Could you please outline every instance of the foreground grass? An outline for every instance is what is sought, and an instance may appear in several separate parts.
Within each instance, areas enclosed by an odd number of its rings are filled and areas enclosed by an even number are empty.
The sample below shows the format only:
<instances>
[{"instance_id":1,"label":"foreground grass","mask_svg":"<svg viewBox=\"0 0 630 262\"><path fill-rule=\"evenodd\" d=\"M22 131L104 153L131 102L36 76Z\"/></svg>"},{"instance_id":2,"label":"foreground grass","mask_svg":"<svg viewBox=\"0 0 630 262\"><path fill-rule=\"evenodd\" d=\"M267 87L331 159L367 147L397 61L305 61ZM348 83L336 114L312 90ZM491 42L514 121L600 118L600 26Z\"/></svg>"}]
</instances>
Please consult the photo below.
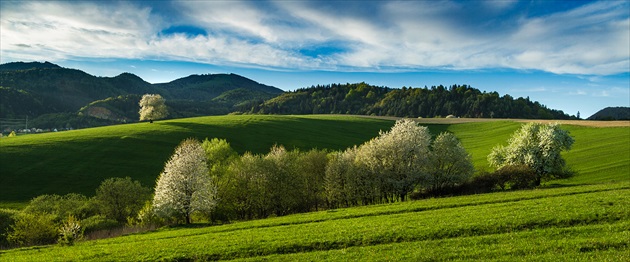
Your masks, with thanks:
<instances>
[{"instance_id":1,"label":"foreground grass","mask_svg":"<svg viewBox=\"0 0 630 262\"><path fill-rule=\"evenodd\" d=\"M404 260L600 260L623 261L630 257L630 182L619 182L611 184L586 185L424 200L410 202L326 211L202 228L173 228L109 239L77 243L71 247L50 246L15 249L0 252L0 260L17 261L73 261L96 260L122 261L157 260L226 260L230 259L259 260Z\"/></svg>"}]
</instances>

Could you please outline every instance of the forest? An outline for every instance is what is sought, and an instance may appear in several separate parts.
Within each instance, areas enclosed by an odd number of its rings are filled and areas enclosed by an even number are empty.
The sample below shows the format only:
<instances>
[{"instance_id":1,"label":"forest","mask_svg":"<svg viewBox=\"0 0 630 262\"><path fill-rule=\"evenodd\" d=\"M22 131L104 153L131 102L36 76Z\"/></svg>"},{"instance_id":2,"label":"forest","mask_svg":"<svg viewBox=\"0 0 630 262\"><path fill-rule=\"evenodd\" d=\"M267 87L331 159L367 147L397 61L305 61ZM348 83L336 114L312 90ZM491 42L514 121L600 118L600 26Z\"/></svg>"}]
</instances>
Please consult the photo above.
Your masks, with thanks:
<instances>
[{"instance_id":1,"label":"forest","mask_svg":"<svg viewBox=\"0 0 630 262\"><path fill-rule=\"evenodd\" d=\"M534 119L577 119L559 110L550 109L538 102L525 98L515 98L509 95L500 96L497 92L484 92L467 85L454 85L447 87L442 85L422 88L403 87L398 89L370 85L364 82L353 84L342 84L320 85L285 93L251 109L250 113L273 114L348 114L428 118L452 116L457 117L480 118L511 118Z\"/></svg>"}]
</instances>

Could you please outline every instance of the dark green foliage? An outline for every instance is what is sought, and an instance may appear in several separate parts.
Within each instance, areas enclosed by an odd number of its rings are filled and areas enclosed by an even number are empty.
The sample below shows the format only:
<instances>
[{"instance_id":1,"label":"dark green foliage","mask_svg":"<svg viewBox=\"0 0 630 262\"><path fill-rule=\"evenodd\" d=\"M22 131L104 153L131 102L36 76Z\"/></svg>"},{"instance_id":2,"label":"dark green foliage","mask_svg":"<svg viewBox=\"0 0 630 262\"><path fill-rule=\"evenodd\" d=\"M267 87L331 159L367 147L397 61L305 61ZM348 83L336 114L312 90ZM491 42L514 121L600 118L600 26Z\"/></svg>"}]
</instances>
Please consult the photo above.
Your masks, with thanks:
<instances>
[{"instance_id":1,"label":"dark green foliage","mask_svg":"<svg viewBox=\"0 0 630 262\"><path fill-rule=\"evenodd\" d=\"M83 115L122 123L134 121L138 118L138 113L140 108L138 103L142 96L137 94L133 94L131 95L123 95L115 97L110 97L102 100L98 100L91 103L79 110L79 115Z\"/></svg>"},{"instance_id":2,"label":"dark green foliage","mask_svg":"<svg viewBox=\"0 0 630 262\"><path fill-rule=\"evenodd\" d=\"M536 186L537 176L535 170L526 165L509 165L503 167L499 169L494 172L494 176L497 180L497 185L502 189L510 188L511 189L523 189L532 188Z\"/></svg>"},{"instance_id":3,"label":"dark green foliage","mask_svg":"<svg viewBox=\"0 0 630 262\"><path fill-rule=\"evenodd\" d=\"M630 107L607 107L597 112L591 116L586 119L590 120L630 120Z\"/></svg>"},{"instance_id":4,"label":"dark green foliage","mask_svg":"<svg viewBox=\"0 0 630 262\"><path fill-rule=\"evenodd\" d=\"M11 244L19 246L27 246L49 244L55 243L58 235L58 227L59 223L55 221L55 216L44 213L38 213L22 212L17 217L14 224L11 226L11 230L7 237L7 239Z\"/></svg>"},{"instance_id":5,"label":"dark green foliage","mask_svg":"<svg viewBox=\"0 0 630 262\"><path fill-rule=\"evenodd\" d=\"M22 90L13 88L0 86L0 118L19 119L23 119L27 116L34 116L43 114L51 109L45 107L40 100L36 98L29 92ZM4 124L0 127L0 131L4 130L5 128L20 129L24 128L26 124L22 123L18 126L7 126Z\"/></svg>"},{"instance_id":6,"label":"dark green foliage","mask_svg":"<svg viewBox=\"0 0 630 262\"><path fill-rule=\"evenodd\" d=\"M540 103L531 101L527 98L514 98L508 95L501 96L496 92L484 92L466 85L454 85L448 88L441 85L428 88L412 88L392 89L385 87L372 86L364 83L356 84L335 84L323 86L315 86L286 93L267 101L259 107L252 108L252 112L267 114L349 114L431 118L452 115L460 117L479 118L514 118L537 119L570 119L570 116L561 111L549 109Z\"/></svg>"},{"instance_id":7,"label":"dark green foliage","mask_svg":"<svg viewBox=\"0 0 630 262\"><path fill-rule=\"evenodd\" d=\"M113 219L108 218L103 215L95 215L82 220L81 221L81 225L83 228L84 234L88 234L96 231L113 229L114 228L120 227L120 223Z\"/></svg>"},{"instance_id":8,"label":"dark green foliage","mask_svg":"<svg viewBox=\"0 0 630 262\"><path fill-rule=\"evenodd\" d=\"M144 187L137 181L132 181L130 177L120 178L115 177L104 180L96 190L96 194L93 199L95 203L99 208L99 213L104 215L108 218L114 219L120 223L126 222L128 218L132 218L136 217L139 211L144 205L144 203L150 199L151 195L151 189Z\"/></svg>"},{"instance_id":9,"label":"dark green foliage","mask_svg":"<svg viewBox=\"0 0 630 262\"><path fill-rule=\"evenodd\" d=\"M17 218L18 214L19 216L19 211L12 209L0 209L0 250L4 247L8 247L10 244L7 239L8 232L9 234L10 232L10 226L14 223Z\"/></svg>"},{"instance_id":10,"label":"dark green foliage","mask_svg":"<svg viewBox=\"0 0 630 262\"><path fill-rule=\"evenodd\" d=\"M78 218L85 218L95 214L96 210L91 204L87 197L75 193L72 193L62 196L54 194L50 195L41 195L32 199L27 207L23 211L23 213L38 214L49 214L53 220L59 222L65 219L69 216L75 216Z\"/></svg>"},{"instance_id":11,"label":"dark green foliage","mask_svg":"<svg viewBox=\"0 0 630 262\"><path fill-rule=\"evenodd\" d=\"M0 118L23 118L27 116L33 119L49 114L63 114L63 121L58 117L46 117L38 119L31 127L42 128L63 128L67 126L79 128L129 122L138 118L138 99L133 101L135 97L146 93L159 94L166 98L171 117L176 118L196 116L225 114L262 101L283 93L280 89L264 85L235 74L193 75L164 84L151 84L130 73L123 73L115 77L96 77L79 70L65 68L49 63L10 63L0 65ZM82 119L87 116L107 121L93 121Z\"/></svg>"},{"instance_id":12,"label":"dark green foliage","mask_svg":"<svg viewBox=\"0 0 630 262\"><path fill-rule=\"evenodd\" d=\"M18 70L39 69L52 69L61 68L61 67L55 64L46 61L46 62L43 63L39 62L14 62L3 64L0 65L0 71L11 71Z\"/></svg>"},{"instance_id":13,"label":"dark green foliage","mask_svg":"<svg viewBox=\"0 0 630 262\"><path fill-rule=\"evenodd\" d=\"M59 128L74 129L78 129L92 127L104 126L109 125L117 124L120 122L110 120L92 117L86 115L82 115L74 113L54 113L50 114L44 114L39 116L32 120L29 120L29 126L44 129Z\"/></svg>"}]
</instances>

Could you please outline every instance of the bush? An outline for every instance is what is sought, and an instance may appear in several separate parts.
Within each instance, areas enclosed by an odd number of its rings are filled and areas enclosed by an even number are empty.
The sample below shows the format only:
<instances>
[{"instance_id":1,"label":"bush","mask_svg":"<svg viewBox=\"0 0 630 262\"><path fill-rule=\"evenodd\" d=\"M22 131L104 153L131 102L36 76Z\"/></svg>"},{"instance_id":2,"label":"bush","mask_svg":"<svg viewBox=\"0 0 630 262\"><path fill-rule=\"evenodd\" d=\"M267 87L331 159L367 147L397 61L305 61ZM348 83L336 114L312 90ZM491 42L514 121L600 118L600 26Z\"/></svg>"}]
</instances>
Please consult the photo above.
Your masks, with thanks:
<instances>
[{"instance_id":1,"label":"bush","mask_svg":"<svg viewBox=\"0 0 630 262\"><path fill-rule=\"evenodd\" d=\"M94 212L90 206L88 198L79 194L71 193L63 196L52 194L54 195L41 195L31 200L29 204L24 210L25 213L46 213L52 215L56 222L61 222L69 216L72 215L78 218L84 218L89 216Z\"/></svg>"},{"instance_id":2,"label":"bush","mask_svg":"<svg viewBox=\"0 0 630 262\"><path fill-rule=\"evenodd\" d=\"M14 223L16 219L19 214L19 211L11 209L0 209L0 249L3 247L8 247L10 244L8 240L7 239L7 234L9 233L11 225L14 224Z\"/></svg>"},{"instance_id":3,"label":"bush","mask_svg":"<svg viewBox=\"0 0 630 262\"><path fill-rule=\"evenodd\" d=\"M26 246L48 244L55 243L58 233L57 225L54 221L55 217L53 215L42 213L30 213L22 212L17 218L11 228L11 232L7 235L7 239L11 244L19 246Z\"/></svg>"},{"instance_id":4,"label":"bush","mask_svg":"<svg viewBox=\"0 0 630 262\"><path fill-rule=\"evenodd\" d=\"M80 240L83 236L83 230L80 221L73 216L68 216L67 220L64 222L59 230L59 236L58 243L61 245L73 245L75 241Z\"/></svg>"},{"instance_id":5,"label":"bush","mask_svg":"<svg viewBox=\"0 0 630 262\"><path fill-rule=\"evenodd\" d=\"M537 184L538 177L536 173L533 169L526 165L507 165L495 171L494 177L496 177L498 186L502 189L508 188L513 189L521 189L534 188Z\"/></svg>"},{"instance_id":6,"label":"bush","mask_svg":"<svg viewBox=\"0 0 630 262\"><path fill-rule=\"evenodd\" d=\"M116 220L108 218L102 215L96 215L91 217L81 220L81 224L83 228L84 234L86 234L97 231L102 230L106 230L115 228L121 226Z\"/></svg>"}]
</instances>

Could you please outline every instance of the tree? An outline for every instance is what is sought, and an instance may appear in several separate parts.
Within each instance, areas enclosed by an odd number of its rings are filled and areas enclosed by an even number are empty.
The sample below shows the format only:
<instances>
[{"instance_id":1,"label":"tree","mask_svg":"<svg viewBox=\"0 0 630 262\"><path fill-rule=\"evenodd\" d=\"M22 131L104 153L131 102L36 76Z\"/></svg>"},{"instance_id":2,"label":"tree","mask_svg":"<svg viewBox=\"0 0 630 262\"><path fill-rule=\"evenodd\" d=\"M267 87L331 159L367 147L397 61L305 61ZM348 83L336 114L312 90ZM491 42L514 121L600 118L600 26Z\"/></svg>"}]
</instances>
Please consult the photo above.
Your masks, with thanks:
<instances>
[{"instance_id":1,"label":"tree","mask_svg":"<svg viewBox=\"0 0 630 262\"><path fill-rule=\"evenodd\" d=\"M151 122L154 120L162 119L168 116L168 112L167 108L165 104L165 99L161 95L157 94L144 94L139 102L140 108L139 112L140 116L140 121L147 120Z\"/></svg>"},{"instance_id":2,"label":"tree","mask_svg":"<svg viewBox=\"0 0 630 262\"><path fill-rule=\"evenodd\" d=\"M146 201L150 199L150 191L148 188L144 187L137 181L132 181L130 177L122 178L115 177L104 180L97 189L94 199L98 205L102 214L109 218L115 219L119 222L125 222L128 217L135 217Z\"/></svg>"},{"instance_id":3,"label":"tree","mask_svg":"<svg viewBox=\"0 0 630 262\"><path fill-rule=\"evenodd\" d=\"M196 212L210 213L216 204L216 194L217 188L209 173L206 161L206 156L200 142L195 139L186 139L179 144L171 158L166 162L164 170L158 178L153 201L154 211L161 216L179 219L183 218L187 224L191 224L191 215Z\"/></svg>"},{"instance_id":4,"label":"tree","mask_svg":"<svg viewBox=\"0 0 630 262\"><path fill-rule=\"evenodd\" d=\"M542 179L562 177L567 173L565 169L565 161L561 155L561 151L570 150L574 140L567 131L560 129L559 125L555 124L546 125L537 123L529 123L524 125L512 135L508 142L507 146L496 146L488 156L488 161L492 167L499 168L509 165L525 165L533 169L536 174L535 186L539 186Z\"/></svg>"},{"instance_id":5,"label":"tree","mask_svg":"<svg viewBox=\"0 0 630 262\"><path fill-rule=\"evenodd\" d=\"M380 188L380 193L383 200L392 201L398 198L404 201L406 197L425 176L424 168L428 162L430 140L431 136L427 127L420 126L412 120L408 119L403 119L397 121L390 131L386 132L380 132L379 136L360 146L357 155L357 161L366 167L369 172L375 175Z\"/></svg>"},{"instance_id":6,"label":"tree","mask_svg":"<svg viewBox=\"0 0 630 262\"><path fill-rule=\"evenodd\" d=\"M425 184L428 190L434 193L438 193L445 188L467 181L474 172L474 167L471 161L471 158L459 141L452 133L444 132L437 136L432 145L432 150L430 156L430 163L428 166L428 174L426 178Z\"/></svg>"}]
</instances>

